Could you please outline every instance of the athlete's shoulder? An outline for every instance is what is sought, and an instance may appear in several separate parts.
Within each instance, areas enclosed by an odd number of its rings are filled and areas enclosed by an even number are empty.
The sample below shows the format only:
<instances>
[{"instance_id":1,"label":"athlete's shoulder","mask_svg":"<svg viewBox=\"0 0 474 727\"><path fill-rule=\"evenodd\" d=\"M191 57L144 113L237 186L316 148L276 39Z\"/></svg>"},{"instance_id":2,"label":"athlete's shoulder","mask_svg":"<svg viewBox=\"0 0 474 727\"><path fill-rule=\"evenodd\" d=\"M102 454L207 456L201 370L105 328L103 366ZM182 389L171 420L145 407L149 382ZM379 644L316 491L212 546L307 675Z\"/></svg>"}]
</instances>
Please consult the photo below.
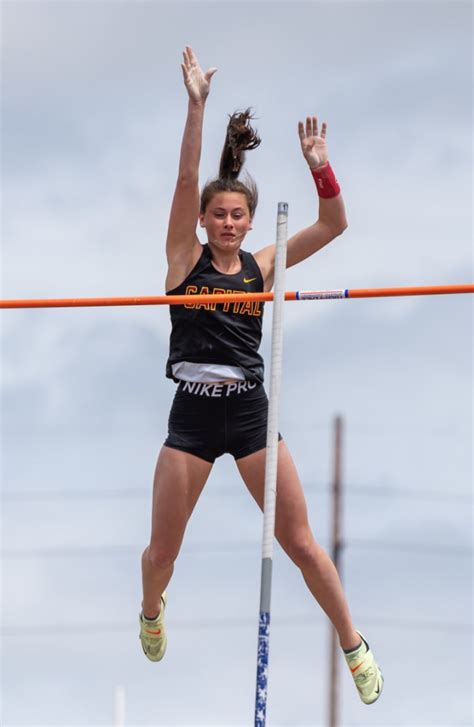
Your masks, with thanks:
<instances>
[{"instance_id":1,"label":"athlete's shoulder","mask_svg":"<svg viewBox=\"0 0 474 727\"><path fill-rule=\"evenodd\" d=\"M249 251L245 250L241 248L240 250L240 254L242 258L251 262L256 262L255 254Z\"/></svg>"}]
</instances>

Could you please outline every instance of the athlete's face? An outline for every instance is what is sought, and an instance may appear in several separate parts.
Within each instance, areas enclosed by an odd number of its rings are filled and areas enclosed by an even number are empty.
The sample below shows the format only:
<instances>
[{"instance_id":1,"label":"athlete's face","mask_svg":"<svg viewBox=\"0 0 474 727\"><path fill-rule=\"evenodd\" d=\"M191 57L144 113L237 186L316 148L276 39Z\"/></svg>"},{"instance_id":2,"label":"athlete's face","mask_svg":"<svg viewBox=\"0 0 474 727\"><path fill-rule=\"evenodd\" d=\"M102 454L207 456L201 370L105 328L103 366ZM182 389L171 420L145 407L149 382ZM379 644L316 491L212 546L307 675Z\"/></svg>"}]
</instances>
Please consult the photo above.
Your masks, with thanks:
<instances>
[{"instance_id":1,"label":"athlete's face","mask_svg":"<svg viewBox=\"0 0 474 727\"><path fill-rule=\"evenodd\" d=\"M219 192L212 197L208 204L204 213L200 215L200 225L206 229L209 242L223 250L231 250L239 248L246 234L252 227L252 222L246 198L244 194L237 192Z\"/></svg>"}]
</instances>

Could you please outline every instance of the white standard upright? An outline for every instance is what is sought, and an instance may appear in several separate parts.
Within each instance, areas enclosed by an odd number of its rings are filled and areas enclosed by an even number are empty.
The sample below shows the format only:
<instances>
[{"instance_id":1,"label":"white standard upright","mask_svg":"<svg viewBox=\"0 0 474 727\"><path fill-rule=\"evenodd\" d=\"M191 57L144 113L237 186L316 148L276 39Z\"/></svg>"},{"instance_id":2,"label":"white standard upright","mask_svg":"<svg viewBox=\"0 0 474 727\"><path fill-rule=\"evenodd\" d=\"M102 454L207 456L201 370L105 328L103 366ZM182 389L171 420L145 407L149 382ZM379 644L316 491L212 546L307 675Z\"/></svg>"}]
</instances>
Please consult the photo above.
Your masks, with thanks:
<instances>
[{"instance_id":1,"label":"white standard upright","mask_svg":"<svg viewBox=\"0 0 474 727\"><path fill-rule=\"evenodd\" d=\"M257 666L255 717L255 727L265 727L266 717L269 653L270 611L272 579L272 563L275 522L278 453L278 427L282 364L282 320L285 289L284 282L286 263L288 209L287 203L280 202L278 208L276 242L275 275L273 307L271 360L269 400L267 432L264 507L261 582Z\"/></svg>"}]
</instances>

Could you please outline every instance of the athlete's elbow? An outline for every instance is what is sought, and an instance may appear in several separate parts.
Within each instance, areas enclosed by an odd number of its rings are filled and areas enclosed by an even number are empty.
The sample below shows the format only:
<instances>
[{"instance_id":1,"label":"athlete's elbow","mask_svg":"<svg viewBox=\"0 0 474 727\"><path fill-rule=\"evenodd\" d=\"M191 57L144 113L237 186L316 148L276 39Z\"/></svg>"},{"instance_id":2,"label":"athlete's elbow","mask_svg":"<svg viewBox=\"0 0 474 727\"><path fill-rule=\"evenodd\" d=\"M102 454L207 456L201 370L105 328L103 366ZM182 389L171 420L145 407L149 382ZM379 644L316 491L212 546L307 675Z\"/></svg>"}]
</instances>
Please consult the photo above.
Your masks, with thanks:
<instances>
[{"instance_id":1,"label":"athlete's elbow","mask_svg":"<svg viewBox=\"0 0 474 727\"><path fill-rule=\"evenodd\" d=\"M332 230L333 238L337 237L343 234L343 232L347 229L348 225L347 219L345 217L342 219L336 224L332 226Z\"/></svg>"},{"instance_id":2,"label":"athlete's elbow","mask_svg":"<svg viewBox=\"0 0 474 727\"><path fill-rule=\"evenodd\" d=\"M347 229L348 223L345 214L339 215L330 219L319 219L319 224L322 224L322 227L325 231L325 235L328 239L327 240L328 242L341 235Z\"/></svg>"}]
</instances>

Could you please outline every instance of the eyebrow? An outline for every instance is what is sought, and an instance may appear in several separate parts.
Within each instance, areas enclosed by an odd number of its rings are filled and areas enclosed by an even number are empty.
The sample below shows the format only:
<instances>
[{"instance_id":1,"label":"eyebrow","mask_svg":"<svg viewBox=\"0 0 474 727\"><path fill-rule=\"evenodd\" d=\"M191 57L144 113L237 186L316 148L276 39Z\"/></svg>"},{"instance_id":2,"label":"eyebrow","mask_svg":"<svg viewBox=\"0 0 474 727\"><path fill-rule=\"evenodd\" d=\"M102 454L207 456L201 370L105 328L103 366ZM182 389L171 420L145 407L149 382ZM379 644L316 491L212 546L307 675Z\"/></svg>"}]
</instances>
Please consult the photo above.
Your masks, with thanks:
<instances>
[{"instance_id":1,"label":"eyebrow","mask_svg":"<svg viewBox=\"0 0 474 727\"><path fill-rule=\"evenodd\" d=\"M232 212L239 211L244 211L244 208L240 207L236 207L231 209ZM219 207L212 208L215 210L213 211L227 211L227 209L219 206Z\"/></svg>"}]
</instances>

